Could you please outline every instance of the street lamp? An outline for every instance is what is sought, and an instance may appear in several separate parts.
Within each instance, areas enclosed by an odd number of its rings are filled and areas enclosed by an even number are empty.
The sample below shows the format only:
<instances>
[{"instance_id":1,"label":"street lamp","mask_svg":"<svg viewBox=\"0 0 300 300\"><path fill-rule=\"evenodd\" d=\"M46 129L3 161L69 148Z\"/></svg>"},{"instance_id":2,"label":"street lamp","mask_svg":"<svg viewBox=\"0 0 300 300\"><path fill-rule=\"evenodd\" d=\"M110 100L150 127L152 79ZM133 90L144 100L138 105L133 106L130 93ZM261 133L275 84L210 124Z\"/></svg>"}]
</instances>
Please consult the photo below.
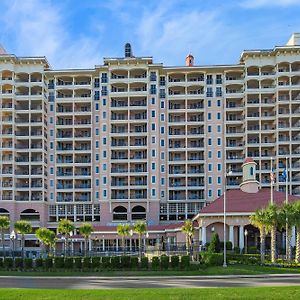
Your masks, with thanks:
<instances>
[{"instance_id":1,"label":"street lamp","mask_svg":"<svg viewBox=\"0 0 300 300\"><path fill-rule=\"evenodd\" d=\"M15 246L16 234L14 230L12 230L12 232L10 234L10 239L12 242L12 256L14 259Z\"/></svg>"},{"instance_id":2,"label":"street lamp","mask_svg":"<svg viewBox=\"0 0 300 300\"><path fill-rule=\"evenodd\" d=\"M230 166L228 172L227 172L225 168L224 177L224 189L223 202L224 208L223 206L224 212L224 214L223 219L224 217L223 224L224 222L223 227L224 225L223 230L224 242L223 251L224 255L223 266L225 268L227 267L226 254L226 219L226 187L227 175L231 175L232 173ZM225 167L226 169L226 164Z\"/></svg>"},{"instance_id":3,"label":"street lamp","mask_svg":"<svg viewBox=\"0 0 300 300\"><path fill-rule=\"evenodd\" d=\"M245 254L247 254L247 240L248 232L246 228L244 232L245 238Z\"/></svg>"}]
</instances>

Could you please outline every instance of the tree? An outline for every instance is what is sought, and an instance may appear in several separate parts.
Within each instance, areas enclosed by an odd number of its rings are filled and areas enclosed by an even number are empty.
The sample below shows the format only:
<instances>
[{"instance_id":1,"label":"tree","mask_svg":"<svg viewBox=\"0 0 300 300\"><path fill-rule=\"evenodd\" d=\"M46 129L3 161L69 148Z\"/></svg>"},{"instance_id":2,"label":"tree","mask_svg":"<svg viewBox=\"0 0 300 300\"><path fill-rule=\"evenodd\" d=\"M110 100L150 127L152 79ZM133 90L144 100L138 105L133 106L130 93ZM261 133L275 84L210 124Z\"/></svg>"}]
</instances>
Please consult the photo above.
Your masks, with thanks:
<instances>
[{"instance_id":1,"label":"tree","mask_svg":"<svg viewBox=\"0 0 300 300\"><path fill-rule=\"evenodd\" d=\"M21 234L21 242L22 256L24 259L24 254L25 238L25 234L30 234L32 231L32 227L30 223L28 221L24 220L18 220L14 225L14 227L17 233Z\"/></svg>"},{"instance_id":2,"label":"tree","mask_svg":"<svg viewBox=\"0 0 300 300\"><path fill-rule=\"evenodd\" d=\"M64 255L65 257L68 251L68 245L69 237L70 237L72 232L75 230L75 226L74 226L73 222L67 219L61 219L59 222L58 227L58 231L64 238Z\"/></svg>"},{"instance_id":3,"label":"tree","mask_svg":"<svg viewBox=\"0 0 300 300\"><path fill-rule=\"evenodd\" d=\"M117 227L117 232L120 237L121 235L122 241L122 246L124 254L125 254L125 237L128 236L129 236L130 232L130 226L127 224L119 224Z\"/></svg>"},{"instance_id":4,"label":"tree","mask_svg":"<svg viewBox=\"0 0 300 300\"><path fill-rule=\"evenodd\" d=\"M133 229L134 232L138 234L139 240L139 253L141 259L142 253L142 235L147 231L147 227L146 223L142 221L138 221L138 222L134 224Z\"/></svg>"},{"instance_id":5,"label":"tree","mask_svg":"<svg viewBox=\"0 0 300 300\"><path fill-rule=\"evenodd\" d=\"M294 222L296 226L296 232L297 230L296 237L297 235L296 242L296 250L295 261L296 263L300 263L300 201L298 201L293 203L294 211Z\"/></svg>"},{"instance_id":6,"label":"tree","mask_svg":"<svg viewBox=\"0 0 300 300\"><path fill-rule=\"evenodd\" d=\"M56 243L56 237L55 232L52 231L52 230L45 228L38 228L35 233L39 241L47 247L49 248L50 255L51 253L53 248L55 247Z\"/></svg>"},{"instance_id":7,"label":"tree","mask_svg":"<svg viewBox=\"0 0 300 300\"><path fill-rule=\"evenodd\" d=\"M87 249L88 241L90 237L91 234L94 230L93 226L89 223L82 223L79 229L80 233L84 238L85 241L84 246L84 255L87 256Z\"/></svg>"},{"instance_id":8,"label":"tree","mask_svg":"<svg viewBox=\"0 0 300 300\"><path fill-rule=\"evenodd\" d=\"M218 233L214 233L212 236L211 240L208 247L208 252L213 253L219 253L221 249L221 245Z\"/></svg>"},{"instance_id":9,"label":"tree","mask_svg":"<svg viewBox=\"0 0 300 300\"><path fill-rule=\"evenodd\" d=\"M266 211L266 224L267 228L270 228L271 236L271 259L272 263L275 263L276 259L276 237L277 229L279 221L279 217L278 208L277 206L273 204L269 204L265 211Z\"/></svg>"},{"instance_id":10,"label":"tree","mask_svg":"<svg viewBox=\"0 0 300 300\"><path fill-rule=\"evenodd\" d=\"M5 238L4 236L5 230L9 229L10 223L10 221L8 217L6 216L0 216L0 223L1 239L3 252L3 256L5 256Z\"/></svg>"},{"instance_id":11,"label":"tree","mask_svg":"<svg viewBox=\"0 0 300 300\"><path fill-rule=\"evenodd\" d=\"M265 255L265 242L266 234L270 231L270 227L267 224L267 219L266 210L264 209L258 209L260 210L256 210L255 214L250 216L250 221L252 225L259 229L260 235L260 251L261 261L262 265L264 263Z\"/></svg>"},{"instance_id":12,"label":"tree","mask_svg":"<svg viewBox=\"0 0 300 300\"><path fill-rule=\"evenodd\" d=\"M190 257L191 254L191 251L192 239L194 235L194 229L193 222L190 220L186 220L181 228L181 230L184 234L185 232L186 240L186 247L187 253Z\"/></svg>"},{"instance_id":13,"label":"tree","mask_svg":"<svg viewBox=\"0 0 300 300\"><path fill-rule=\"evenodd\" d=\"M286 238L287 242L286 245L288 245L286 251L286 258L289 263L291 260L291 233L292 227L295 223L295 214L294 205L291 203L286 203L280 208L279 213L279 225L280 229L286 229Z\"/></svg>"}]
</instances>

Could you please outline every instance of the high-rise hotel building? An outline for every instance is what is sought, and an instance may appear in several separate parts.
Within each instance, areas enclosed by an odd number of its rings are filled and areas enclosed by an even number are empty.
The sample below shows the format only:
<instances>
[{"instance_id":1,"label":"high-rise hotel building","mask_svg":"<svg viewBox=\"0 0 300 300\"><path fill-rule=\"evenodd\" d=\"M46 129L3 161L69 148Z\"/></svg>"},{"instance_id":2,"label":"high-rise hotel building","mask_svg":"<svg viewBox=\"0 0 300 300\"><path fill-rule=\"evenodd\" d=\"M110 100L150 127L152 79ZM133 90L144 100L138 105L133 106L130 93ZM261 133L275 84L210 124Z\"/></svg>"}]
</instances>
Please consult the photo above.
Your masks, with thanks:
<instances>
[{"instance_id":1,"label":"high-rise hotel building","mask_svg":"<svg viewBox=\"0 0 300 300\"><path fill-rule=\"evenodd\" d=\"M12 220L29 219L37 226L56 227L58 219L66 217L76 222L90 221L100 225L111 225L124 221L130 222L145 218L149 224L178 221L193 217L205 205L223 193L225 185L225 172L230 168L232 172L226 176L226 189L238 189L242 178L241 166L245 157L252 157L257 163L257 179L263 187L269 187L271 163L276 175L275 190L285 191L285 183L281 176L283 169L288 168L288 189L291 194L300 195L300 34L293 34L287 45L276 47L270 50L244 50L238 64L228 65L195 66L193 55L187 55L185 66L165 66L159 63L154 63L151 57L133 57L130 44L126 44L124 58L105 58L103 64L91 69L72 69L52 70L45 57L18 57L8 54L2 49L0 57L0 214L9 214Z\"/></svg>"}]
</instances>

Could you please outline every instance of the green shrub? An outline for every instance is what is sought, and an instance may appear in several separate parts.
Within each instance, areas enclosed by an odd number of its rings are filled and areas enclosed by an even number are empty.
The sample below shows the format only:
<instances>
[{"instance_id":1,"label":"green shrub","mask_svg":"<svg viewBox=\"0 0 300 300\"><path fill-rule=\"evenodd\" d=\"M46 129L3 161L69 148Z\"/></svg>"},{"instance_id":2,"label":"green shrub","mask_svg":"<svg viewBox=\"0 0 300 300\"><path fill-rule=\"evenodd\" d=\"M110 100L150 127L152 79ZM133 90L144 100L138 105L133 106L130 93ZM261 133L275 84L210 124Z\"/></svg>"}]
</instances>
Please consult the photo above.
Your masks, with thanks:
<instances>
[{"instance_id":1,"label":"green shrub","mask_svg":"<svg viewBox=\"0 0 300 300\"><path fill-rule=\"evenodd\" d=\"M227 256L228 261L232 261L243 264L259 264L260 262L260 254L232 254L228 253ZM266 259L268 259L268 256L265 256Z\"/></svg>"},{"instance_id":2,"label":"green shrub","mask_svg":"<svg viewBox=\"0 0 300 300\"><path fill-rule=\"evenodd\" d=\"M130 268L130 256L121 256L120 259L121 263L121 267L124 269L126 269Z\"/></svg>"},{"instance_id":3,"label":"green shrub","mask_svg":"<svg viewBox=\"0 0 300 300\"><path fill-rule=\"evenodd\" d=\"M73 257L66 257L64 261L64 268L67 269L72 269L73 267Z\"/></svg>"},{"instance_id":4,"label":"green shrub","mask_svg":"<svg viewBox=\"0 0 300 300\"><path fill-rule=\"evenodd\" d=\"M248 249L247 253L250 254L258 254L259 253L259 249L258 251L257 247L253 246L249 247L248 247L247 251Z\"/></svg>"},{"instance_id":5,"label":"green shrub","mask_svg":"<svg viewBox=\"0 0 300 300\"><path fill-rule=\"evenodd\" d=\"M91 257L84 257L83 260L82 265L83 269L91 269L92 266L91 261Z\"/></svg>"},{"instance_id":6,"label":"green shrub","mask_svg":"<svg viewBox=\"0 0 300 300\"><path fill-rule=\"evenodd\" d=\"M152 259L152 269L154 270L158 270L160 267L160 262L159 257L155 256L153 256Z\"/></svg>"},{"instance_id":7,"label":"green shrub","mask_svg":"<svg viewBox=\"0 0 300 300\"><path fill-rule=\"evenodd\" d=\"M167 270L169 266L169 257L167 256L162 256L160 257L160 261L161 269L163 270Z\"/></svg>"},{"instance_id":8,"label":"green shrub","mask_svg":"<svg viewBox=\"0 0 300 300\"><path fill-rule=\"evenodd\" d=\"M0 257L0 268L3 268L3 259L4 258Z\"/></svg>"},{"instance_id":9,"label":"green shrub","mask_svg":"<svg viewBox=\"0 0 300 300\"><path fill-rule=\"evenodd\" d=\"M181 256L180 267L181 269L185 270L189 269L190 265L190 257L188 256Z\"/></svg>"},{"instance_id":10,"label":"green shrub","mask_svg":"<svg viewBox=\"0 0 300 300\"><path fill-rule=\"evenodd\" d=\"M47 257L44 261L44 268L47 270L51 269L53 266L53 258L51 257Z\"/></svg>"},{"instance_id":11,"label":"green shrub","mask_svg":"<svg viewBox=\"0 0 300 300\"><path fill-rule=\"evenodd\" d=\"M215 232L212 236L210 243L208 247L208 252L213 253L219 253L221 249L221 244L219 239L219 235L216 233Z\"/></svg>"},{"instance_id":12,"label":"green shrub","mask_svg":"<svg viewBox=\"0 0 300 300\"><path fill-rule=\"evenodd\" d=\"M203 252L201 255L201 259L203 264L210 266L216 266L223 265L223 254L221 253L215 253Z\"/></svg>"},{"instance_id":13,"label":"green shrub","mask_svg":"<svg viewBox=\"0 0 300 300\"><path fill-rule=\"evenodd\" d=\"M172 269L178 269L179 267L179 256L171 256L171 265Z\"/></svg>"},{"instance_id":14,"label":"green shrub","mask_svg":"<svg viewBox=\"0 0 300 300\"><path fill-rule=\"evenodd\" d=\"M14 260L14 263L15 269L23 269L23 264L24 266L23 260L24 259L20 257L16 257Z\"/></svg>"},{"instance_id":15,"label":"green shrub","mask_svg":"<svg viewBox=\"0 0 300 300\"><path fill-rule=\"evenodd\" d=\"M138 269L139 265L139 261L138 257L130 257L130 267L133 271L134 270Z\"/></svg>"},{"instance_id":16,"label":"green shrub","mask_svg":"<svg viewBox=\"0 0 300 300\"><path fill-rule=\"evenodd\" d=\"M110 257L102 257L102 267L105 269L109 269L110 267Z\"/></svg>"},{"instance_id":17,"label":"green shrub","mask_svg":"<svg viewBox=\"0 0 300 300\"><path fill-rule=\"evenodd\" d=\"M149 263L148 257L142 257L141 259L141 263L140 265L141 269L145 270L148 269Z\"/></svg>"},{"instance_id":18,"label":"green shrub","mask_svg":"<svg viewBox=\"0 0 300 300\"><path fill-rule=\"evenodd\" d=\"M74 257L74 261L73 268L77 269L81 269L82 267L82 258L80 257Z\"/></svg>"},{"instance_id":19,"label":"green shrub","mask_svg":"<svg viewBox=\"0 0 300 300\"><path fill-rule=\"evenodd\" d=\"M65 264L64 263L64 257L55 257L54 260L54 265L56 269L63 269Z\"/></svg>"},{"instance_id":20,"label":"green shrub","mask_svg":"<svg viewBox=\"0 0 300 300\"><path fill-rule=\"evenodd\" d=\"M91 262L92 268L96 270L100 269L101 263L101 257L95 257L97 256L91 258Z\"/></svg>"},{"instance_id":21,"label":"green shrub","mask_svg":"<svg viewBox=\"0 0 300 300\"><path fill-rule=\"evenodd\" d=\"M13 258L9 257L5 257L3 260L3 267L8 270L12 269L14 264Z\"/></svg>"},{"instance_id":22,"label":"green shrub","mask_svg":"<svg viewBox=\"0 0 300 300\"><path fill-rule=\"evenodd\" d=\"M32 269L33 267L33 259L31 258L25 258L23 262L24 268L28 270L28 269Z\"/></svg>"},{"instance_id":23,"label":"green shrub","mask_svg":"<svg viewBox=\"0 0 300 300\"><path fill-rule=\"evenodd\" d=\"M233 246L231 241L226 241L226 249L227 251L231 251L232 250L232 246ZM222 242L224 241L220 242L220 251L223 251L224 249L224 242Z\"/></svg>"},{"instance_id":24,"label":"green shrub","mask_svg":"<svg viewBox=\"0 0 300 300\"><path fill-rule=\"evenodd\" d=\"M120 257L118 256L114 256L112 257L111 258L111 269L117 270L120 269Z\"/></svg>"},{"instance_id":25,"label":"green shrub","mask_svg":"<svg viewBox=\"0 0 300 300\"><path fill-rule=\"evenodd\" d=\"M240 248L238 247L234 247L233 250L234 253L236 254L240 254Z\"/></svg>"},{"instance_id":26,"label":"green shrub","mask_svg":"<svg viewBox=\"0 0 300 300\"><path fill-rule=\"evenodd\" d=\"M41 258L37 258L35 261L35 268L37 269L41 269L43 266L43 259Z\"/></svg>"}]
</instances>

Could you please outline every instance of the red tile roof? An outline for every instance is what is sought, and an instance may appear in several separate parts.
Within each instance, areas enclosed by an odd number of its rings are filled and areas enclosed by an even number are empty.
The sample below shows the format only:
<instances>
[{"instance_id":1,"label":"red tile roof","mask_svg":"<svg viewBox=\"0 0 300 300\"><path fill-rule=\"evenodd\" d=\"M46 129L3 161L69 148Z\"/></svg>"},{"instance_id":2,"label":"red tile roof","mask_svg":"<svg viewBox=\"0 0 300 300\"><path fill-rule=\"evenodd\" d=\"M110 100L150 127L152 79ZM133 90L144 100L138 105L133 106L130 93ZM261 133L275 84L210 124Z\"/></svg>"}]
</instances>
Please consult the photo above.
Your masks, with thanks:
<instances>
[{"instance_id":1,"label":"red tile roof","mask_svg":"<svg viewBox=\"0 0 300 300\"><path fill-rule=\"evenodd\" d=\"M247 157L244 161L244 163L254 162L253 158L249 157Z\"/></svg>"},{"instance_id":2,"label":"red tile roof","mask_svg":"<svg viewBox=\"0 0 300 300\"><path fill-rule=\"evenodd\" d=\"M249 213L254 212L258 209L265 207L269 204L271 196L270 195L270 188L264 188L255 193L247 193L240 190L230 190L226 192L226 209L227 213ZM223 195L222 195L200 211L200 214L211 213L223 213ZM285 200L285 192L273 191L273 197L274 203L278 205L282 204ZM288 197L289 201L300 200L300 197L289 195Z\"/></svg>"}]
</instances>

